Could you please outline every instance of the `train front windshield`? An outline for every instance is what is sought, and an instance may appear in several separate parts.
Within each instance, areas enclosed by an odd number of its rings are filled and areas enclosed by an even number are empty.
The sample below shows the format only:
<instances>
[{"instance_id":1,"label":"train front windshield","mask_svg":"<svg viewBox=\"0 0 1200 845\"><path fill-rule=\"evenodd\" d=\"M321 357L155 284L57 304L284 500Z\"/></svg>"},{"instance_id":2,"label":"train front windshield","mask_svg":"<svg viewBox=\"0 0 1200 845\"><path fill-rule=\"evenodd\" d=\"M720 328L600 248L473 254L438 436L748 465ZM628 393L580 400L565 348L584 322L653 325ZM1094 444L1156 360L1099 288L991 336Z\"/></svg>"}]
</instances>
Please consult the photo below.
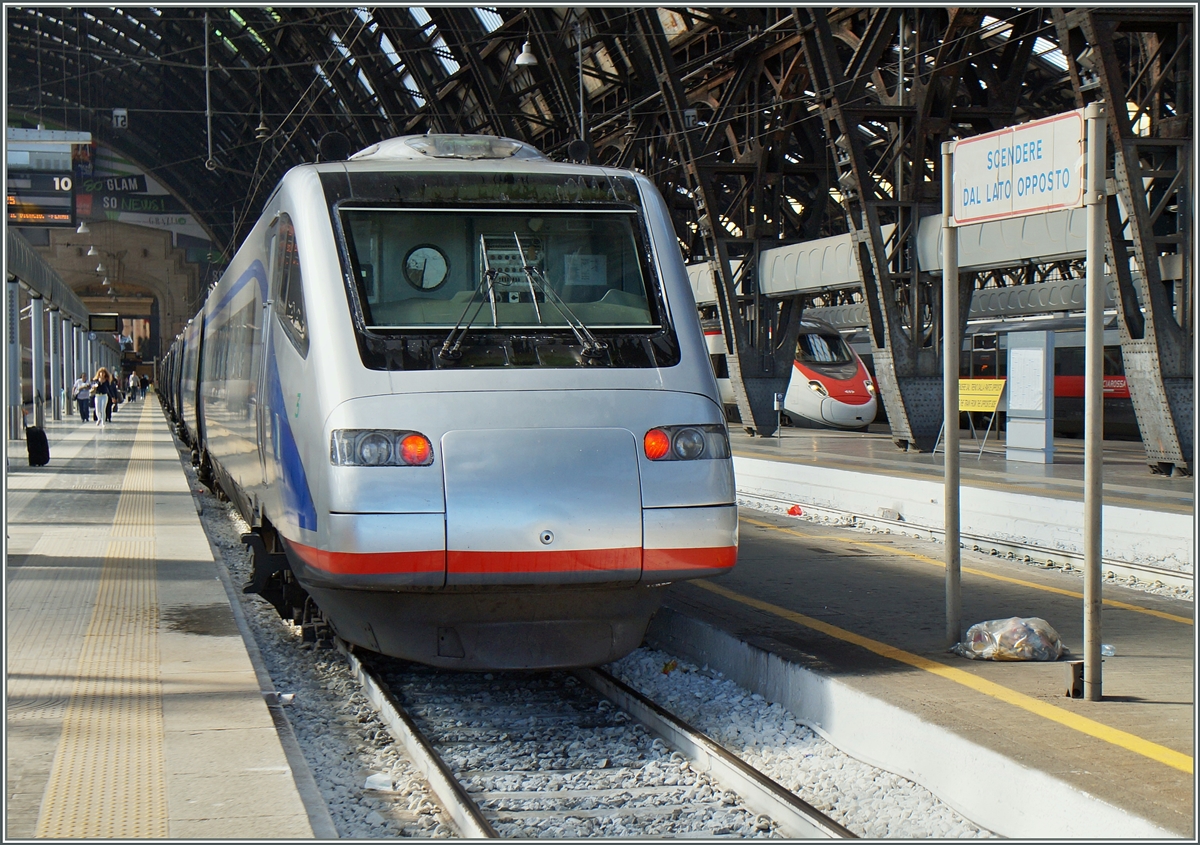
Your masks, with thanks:
<instances>
[{"instance_id":1,"label":"train front windshield","mask_svg":"<svg viewBox=\"0 0 1200 845\"><path fill-rule=\"evenodd\" d=\"M359 278L360 306L367 329L449 329L461 323L477 328L508 329L538 327L566 327L578 320L592 329L647 329L658 324L646 283L646 260L636 212L620 210L499 209L340 208L351 264Z\"/></svg>"},{"instance_id":2,"label":"train front windshield","mask_svg":"<svg viewBox=\"0 0 1200 845\"><path fill-rule=\"evenodd\" d=\"M847 364L854 362L853 354L849 346L838 333L806 333L798 336L796 359L801 363L810 365Z\"/></svg>"}]
</instances>

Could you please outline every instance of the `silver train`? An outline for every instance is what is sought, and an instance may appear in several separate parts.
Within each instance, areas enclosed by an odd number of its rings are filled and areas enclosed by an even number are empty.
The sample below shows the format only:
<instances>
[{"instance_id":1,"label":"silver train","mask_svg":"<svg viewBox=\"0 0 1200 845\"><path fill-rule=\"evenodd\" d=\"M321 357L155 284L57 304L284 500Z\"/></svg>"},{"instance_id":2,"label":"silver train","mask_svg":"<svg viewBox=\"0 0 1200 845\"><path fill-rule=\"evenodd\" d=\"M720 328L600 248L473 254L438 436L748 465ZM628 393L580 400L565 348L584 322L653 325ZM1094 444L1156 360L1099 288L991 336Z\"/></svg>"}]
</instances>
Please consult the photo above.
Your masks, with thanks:
<instances>
[{"instance_id":1,"label":"silver train","mask_svg":"<svg viewBox=\"0 0 1200 845\"><path fill-rule=\"evenodd\" d=\"M422 663L468 669L584 666L614 660L637 647L669 581L727 573L736 563L738 524L729 437L692 294L667 209L651 181L633 172L552 162L522 142L487 136L429 135L389 139L342 160L297 166L285 175L223 276L161 362L163 400L205 481L233 501L252 528L254 571L246 592L258 592L303 626L324 620L344 639L361 647Z\"/></svg>"}]
</instances>

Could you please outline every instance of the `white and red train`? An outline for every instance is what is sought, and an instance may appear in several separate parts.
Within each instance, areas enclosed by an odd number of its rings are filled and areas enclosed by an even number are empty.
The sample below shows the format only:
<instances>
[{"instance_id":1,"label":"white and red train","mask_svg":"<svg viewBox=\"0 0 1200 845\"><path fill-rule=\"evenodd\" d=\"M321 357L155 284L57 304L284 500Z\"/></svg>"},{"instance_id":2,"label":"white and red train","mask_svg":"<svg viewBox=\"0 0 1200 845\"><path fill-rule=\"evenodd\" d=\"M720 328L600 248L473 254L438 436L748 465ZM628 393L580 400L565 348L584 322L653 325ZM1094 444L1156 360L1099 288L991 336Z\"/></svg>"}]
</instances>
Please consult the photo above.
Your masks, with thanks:
<instances>
[{"instance_id":1,"label":"white and red train","mask_svg":"<svg viewBox=\"0 0 1200 845\"><path fill-rule=\"evenodd\" d=\"M832 325L819 320L805 317L801 320L791 376L784 396L783 409L791 423L797 426L863 430L875 419L878 407L877 385L860 357ZM719 329L707 328L705 334L722 401L726 406L735 404L725 359L726 347Z\"/></svg>"}]
</instances>

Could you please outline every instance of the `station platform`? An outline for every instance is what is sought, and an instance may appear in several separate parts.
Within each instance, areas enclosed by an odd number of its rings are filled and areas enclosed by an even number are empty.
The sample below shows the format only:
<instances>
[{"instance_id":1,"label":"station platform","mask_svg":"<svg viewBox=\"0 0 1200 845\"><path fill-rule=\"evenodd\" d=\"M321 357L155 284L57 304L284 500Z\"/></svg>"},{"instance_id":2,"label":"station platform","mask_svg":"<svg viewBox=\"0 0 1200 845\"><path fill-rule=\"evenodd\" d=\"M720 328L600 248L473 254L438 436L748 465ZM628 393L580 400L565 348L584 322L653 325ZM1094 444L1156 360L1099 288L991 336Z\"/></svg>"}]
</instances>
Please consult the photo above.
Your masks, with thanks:
<instances>
[{"instance_id":1,"label":"station platform","mask_svg":"<svg viewBox=\"0 0 1200 845\"><path fill-rule=\"evenodd\" d=\"M730 430L739 497L832 514L855 514L888 525L940 537L944 527L944 451L934 454L903 451L894 445L885 425L872 425L867 433L783 427L779 437L750 437L735 425ZM1080 562L1083 554L1083 440L1056 438L1053 464L1035 464L1005 460L1004 435L962 432L960 444L960 516L962 541L1019 558ZM1179 587L1193 585L1195 557L1195 478L1151 474L1141 442L1109 440L1104 443L1103 494L1103 557L1106 572Z\"/></svg>"},{"instance_id":2,"label":"station platform","mask_svg":"<svg viewBox=\"0 0 1200 845\"><path fill-rule=\"evenodd\" d=\"M153 393L143 402L124 404L104 428L71 417L46 425L52 453L49 466L29 467L24 441L8 441L6 484L6 839L261 838L311 838L333 829L323 805L301 799L316 795L316 787L277 704L267 703L271 683L245 641L193 501L168 424Z\"/></svg>"},{"instance_id":3,"label":"station platform","mask_svg":"<svg viewBox=\"0 0 1200 845\"><path fill-rule=\"evenodd\" d=\"M330 838L331 825L277 705L269 705L270 681L258 669L199 521L169 428L153 395L146 402L125 405L104 429L71 418L48 425L52 457L49 467L28 467L23 441L8 443L6 569L7 701L6 838ZM648 642L712 668L791 709L846 751L922 783L979 824L1005 836L1031 838L1194 838L1194 721L1195 640L1192 603L1105 584L1104 641L1117 649L1104 663L1104 701L1066 698L1066 663L996 663L965 660L945 652L943 572L939 547L901 532L873 533L742 508L739 564L728 576L674 584L650 631ZM841 508L839 495L878 496L848 503L866 513L882 511L880 532L940 515L941 457L898 451L887 436L785 429L780 440L732 434L739 493ZM968 548L963 551L963 626L990 619L1037 615L1049 621L1076 654L1082 650L1082 583L1073 574L1036 568ZM1010 520L1082 500L1082 467L1065 441L1056 465L1007 465L990 447L978 461L963 438L964 533L971 496L1019 496L970 505L978 521L989 507ZM1188 525L1187 548L1172 562L1190 577L1193 480L1149 476L1137 444L1114 444L1106 460L1106 540L1114 512L1165 531L1179 519Z\"/></svg>"},{"instance_id":4,"label":"station platform","mask_svg":"<svg viewBox=\"0 0 1200 845\"><path fill-rule=\"evenodd\" d=\"M734 571L719 577L673 584L647 635L648 644L714 670L790 710L845 752L923 785L974 822L1001 836L1034 840L1164 838L1195 839L1194 723L1195 639L1193 603L1110 584L1103 585L1102 641L1116 649L1102 664L1102 702L1068 697L1070 668L1067 662L994 662L962 658L947 650L944 569L939 546L901 533L874 532L741 507L739 559ZM1082 578L965 549L962 558L962 626L1016 616L1045 618L1080 660L1083 646Z\"/></svg>"}]
</instances>

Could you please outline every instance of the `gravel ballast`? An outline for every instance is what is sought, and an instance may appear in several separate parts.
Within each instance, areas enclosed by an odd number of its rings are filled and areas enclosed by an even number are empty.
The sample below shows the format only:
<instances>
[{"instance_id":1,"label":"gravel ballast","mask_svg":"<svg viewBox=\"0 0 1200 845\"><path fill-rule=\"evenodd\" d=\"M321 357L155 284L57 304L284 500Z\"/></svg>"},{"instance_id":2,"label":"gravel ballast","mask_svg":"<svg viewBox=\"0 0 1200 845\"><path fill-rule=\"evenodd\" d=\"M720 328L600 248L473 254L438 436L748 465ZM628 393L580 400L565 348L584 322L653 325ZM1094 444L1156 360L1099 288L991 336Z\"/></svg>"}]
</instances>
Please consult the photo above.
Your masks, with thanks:
<instances>
[{"instance_id":1,"label":"gravel ballast","mask_svg":"<svg viewBox=\"0 0 1200 845\"><path fill-rule=\"evenodd\" d=\"M455 836L453 828L402 749L397 746L352 677L344 659L337 652L303 643L300 628L280 618L272 606L257 596L239 593L250 575L250 552L239 540L248 528L234 507L200 485L185 458L183 463L200 510L200 520L235 586L242 609L278 694L293 696L285 708L294 733L341 838L442 838ZM879 838L980 837L991 835L962 817L922 787L842 753L778 705L769 703L716 673L644 647L609 667L611 672L669 709L861 836Z\"/></svg>"}]
</instances>

